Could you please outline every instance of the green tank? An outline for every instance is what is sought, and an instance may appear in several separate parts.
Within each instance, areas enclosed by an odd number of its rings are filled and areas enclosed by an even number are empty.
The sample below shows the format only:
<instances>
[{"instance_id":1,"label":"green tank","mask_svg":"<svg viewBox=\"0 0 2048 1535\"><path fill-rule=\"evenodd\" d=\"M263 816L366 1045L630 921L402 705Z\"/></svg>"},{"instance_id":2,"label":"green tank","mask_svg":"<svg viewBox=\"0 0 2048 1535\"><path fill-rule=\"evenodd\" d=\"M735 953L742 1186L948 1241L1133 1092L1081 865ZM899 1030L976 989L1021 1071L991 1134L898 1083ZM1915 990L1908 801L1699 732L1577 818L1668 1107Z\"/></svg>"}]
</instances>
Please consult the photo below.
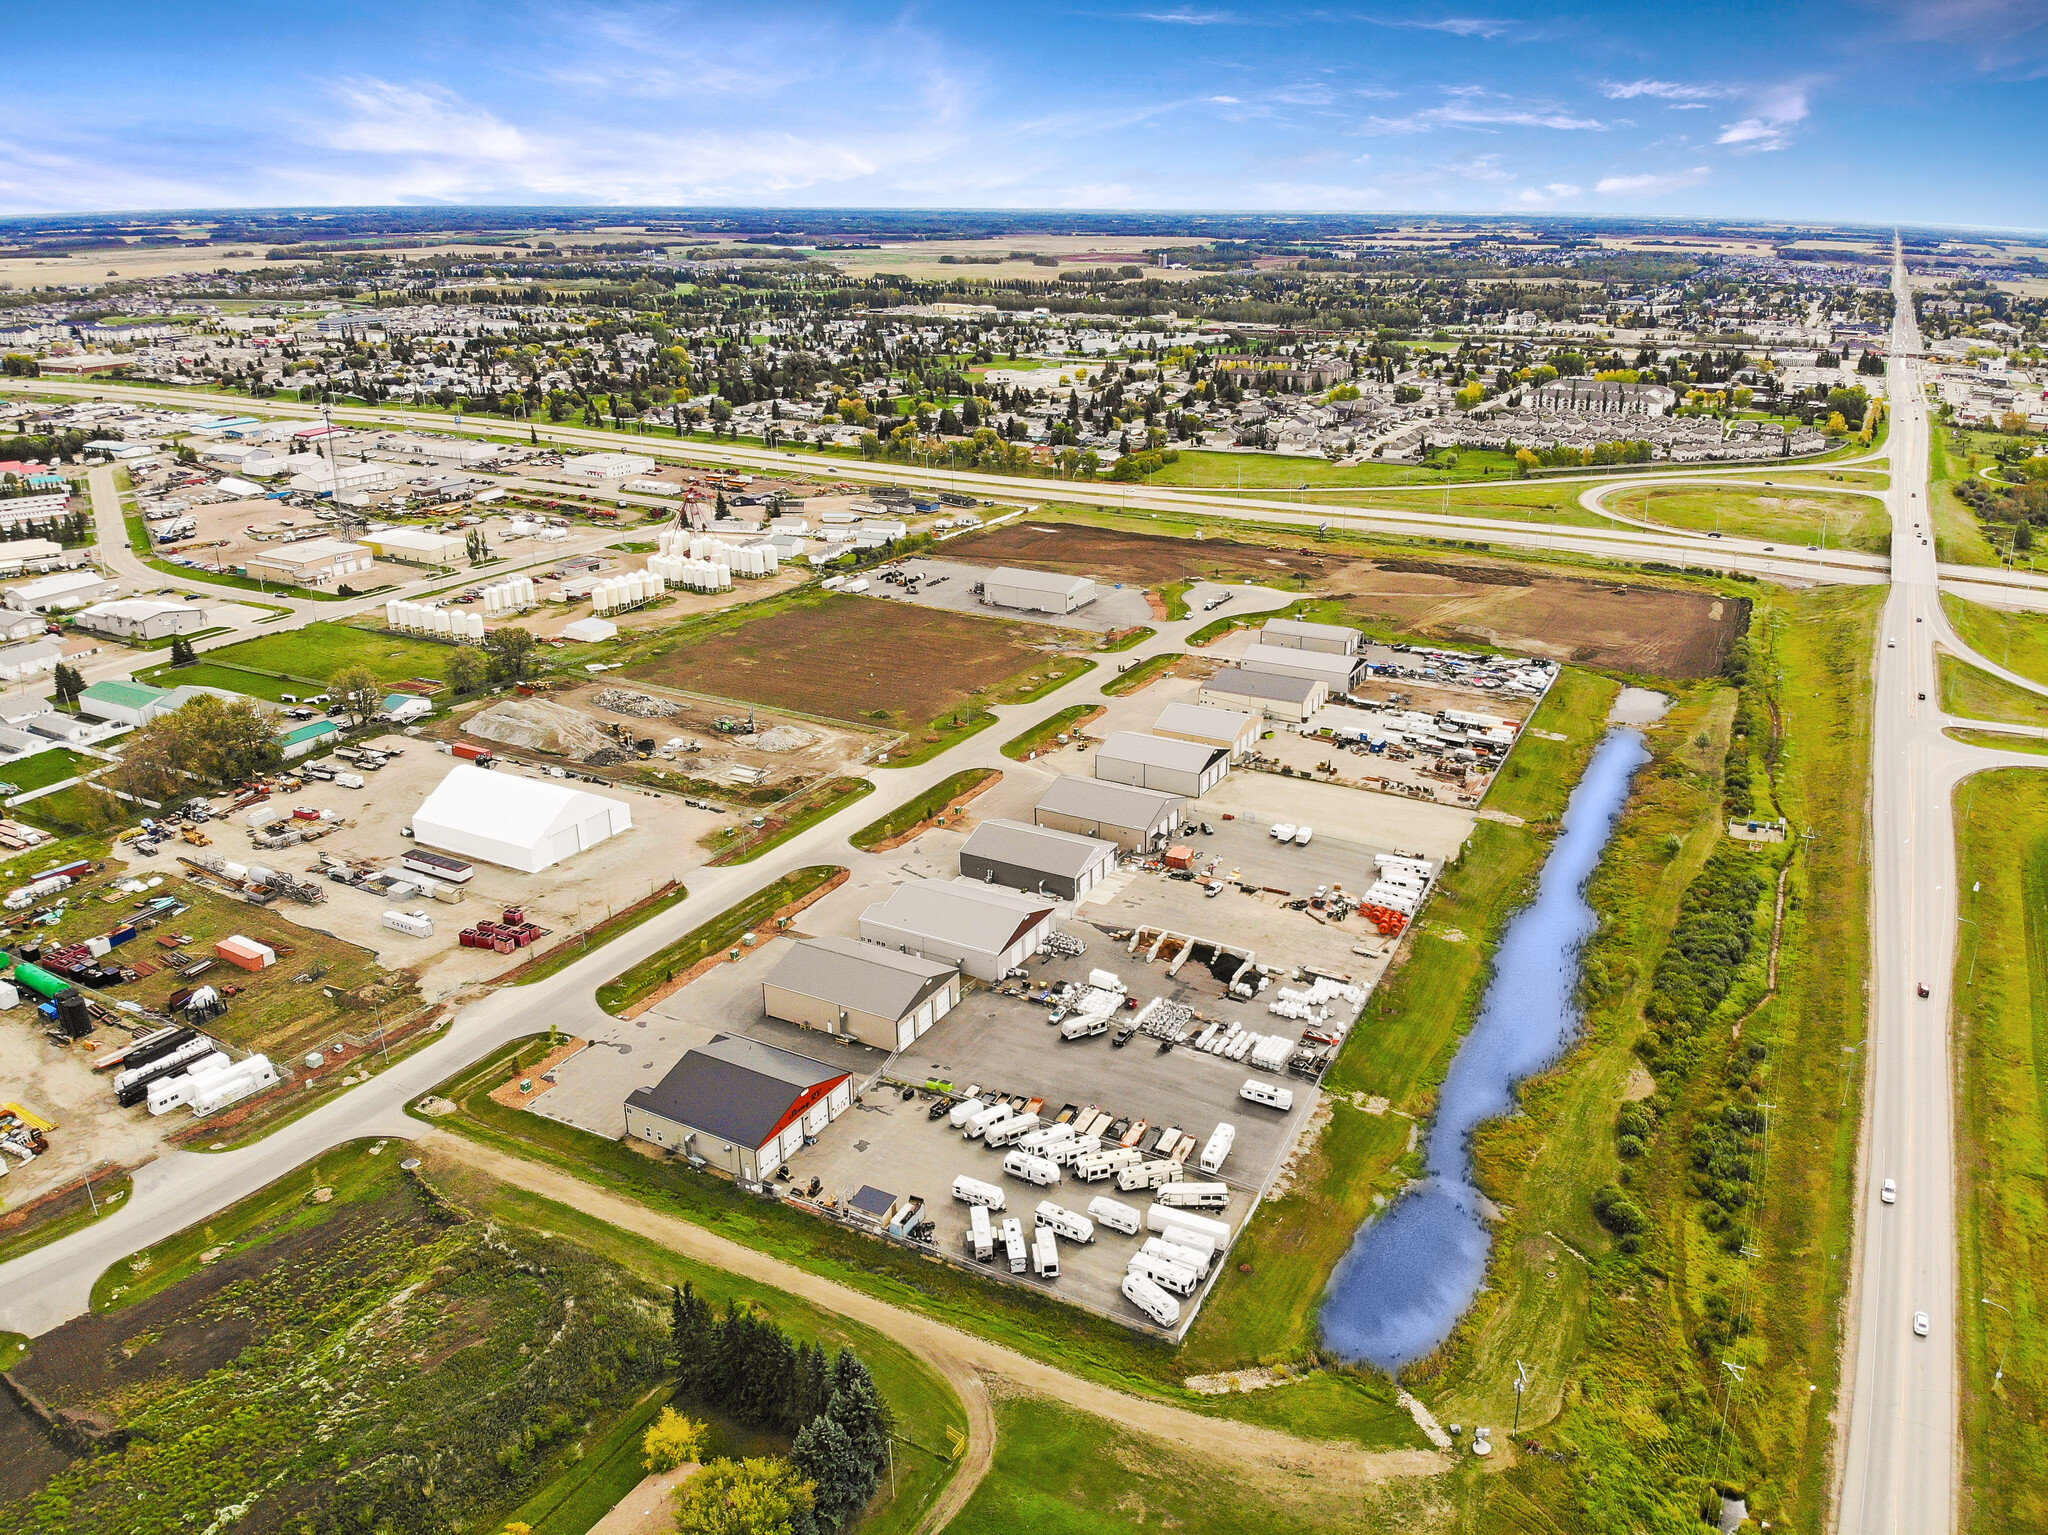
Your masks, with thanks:
<instances>
[{"instance_id":1,"label":"green tank","mask_svg":"<svg viewBox=\"0 0 2048 1535\"><path fill-rule=\"evenodd\" d=\"M25 960L16 960L13 969L13 979L19 985L49 1000L53 1000L62 993L73 988L70 983Z\"/></svg>"}]
</instances>

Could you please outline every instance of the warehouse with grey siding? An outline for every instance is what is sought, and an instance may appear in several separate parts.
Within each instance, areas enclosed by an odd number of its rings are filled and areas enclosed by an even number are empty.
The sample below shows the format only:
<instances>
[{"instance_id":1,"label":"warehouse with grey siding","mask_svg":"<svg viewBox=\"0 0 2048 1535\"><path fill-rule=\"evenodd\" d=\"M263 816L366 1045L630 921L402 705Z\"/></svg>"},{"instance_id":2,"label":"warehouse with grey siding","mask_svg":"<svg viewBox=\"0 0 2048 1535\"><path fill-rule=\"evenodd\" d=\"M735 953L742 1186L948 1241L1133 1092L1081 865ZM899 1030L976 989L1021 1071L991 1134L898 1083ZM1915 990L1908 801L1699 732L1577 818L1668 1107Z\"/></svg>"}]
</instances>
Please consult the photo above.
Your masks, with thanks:
<instances>
[{"instance_id":1,"label":"warehouse with grey siding","mask_svg":"<svg viewBox=\"0 0 2048 1535\"><path fill-rule=\"evenodd\" d=\"M1069 613L1095 600L1097 594L1095 582L1085 577L1002 566L989 572L983 583L985 598L991 605L1056 614Z\"/></svg>"},{"instance_id":2,"label":"warehouse with grey siding","mask_svg":"<svg viewBox=\"0 0 2048 1535\"><path fill-rule=\"evenodd\" d=\"M761 987L766 1015L891 1051L906 1047L958 1004L961 978L955 965L840 936L799 940L789 945Z\"/></svg>"},{"instance_id":3,"label":"warehouse with grey siding","mask_svg":"<svg viewBox=\"0 0 2048 1535\"><path fill-rule=\"evenodd\" d=\"M1093 755L1096 778L1179 794L1191 798L1200 797L1228 774L1231 754L1224 748L1126 731L1112 733Z\"/></svg>"},{"instance_id":4,"label":"warehouse with grey siding","mask_svg":"<svg viewBox=\"0 0 2048 1535\"><path fill-rule=\"evenodd\" d=\"M1180 826L1186 801L1182 795L1077 775L1061 775L1049 785L1034 808L1033 821L1038 825L1112 842L1125 852L1146 852L1162 844Z\"/></svg>"},{"instance_id":5,"label":"warehouse with grey siding","mask_svg":"<svg viewBox=\"0 0 2048 1535\"><path fill-rule=\"evenodd\" d=\"M960 850L961 877L1074 901L1095 887L1114 867L1118 849L1116 843L1099 838L1011 820L999 819L981 822Z\"/></svg>"}]
</instances>

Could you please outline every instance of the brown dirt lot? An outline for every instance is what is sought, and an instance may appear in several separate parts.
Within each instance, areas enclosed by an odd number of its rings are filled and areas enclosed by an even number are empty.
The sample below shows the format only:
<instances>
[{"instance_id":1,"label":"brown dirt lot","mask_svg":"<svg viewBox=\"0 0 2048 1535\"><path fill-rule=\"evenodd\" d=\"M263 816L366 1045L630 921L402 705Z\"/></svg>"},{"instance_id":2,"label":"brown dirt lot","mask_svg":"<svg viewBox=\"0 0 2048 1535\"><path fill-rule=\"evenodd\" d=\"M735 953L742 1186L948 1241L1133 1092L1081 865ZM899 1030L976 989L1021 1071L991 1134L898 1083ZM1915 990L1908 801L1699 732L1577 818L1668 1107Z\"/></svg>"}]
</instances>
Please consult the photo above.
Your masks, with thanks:
<instances>
[{"instance_id":1,"label":"brown dirt lot","mask_svg":"<svg viewBox=\"0 0 2048 1535\"><path fill-rule=\"evenodd\" d=\"M1734 640L1743 632L1747 601L1684 590L1597 582L1496 565L1399 559L1355 562L1332 570L1321 585L1343 599L1354 618L1396 623L1410 632L1449 640L1478 639L1507 650L1683 680L1716 674Z\"/></svg>"},{"instance_id":2,"label":"brown dirt lot","mask_svg":"<svg viewBox=\"0 0 2048 1535\"><path fill-rule=\"evenodd\" d=\"M1033 647L1058 645L1064 636L1043 627L861 598L830 597L798 604L631 666L622 676L829 718L865 721L876 710L887 711L887 724L915 727L964 702L971 689L990 687L1024 670L1040 652Z\"/></svg>"},{"instance_id":3,"label":"brown dirt lot","mask_svg":"<svg viewBox=\"0 0 2048 1535\"><path fill-rule=\"evenodd\" d=\"M1275 574L1319 574L1343 562L1295 548L1258 546L1226 539L1191 539L1143 534L1067 523L1038 523L1027 519L947 543L946 556L989 566L1011 564L1156 586L1195 576L1272 578Z\"/></svg>"}]
</instances>

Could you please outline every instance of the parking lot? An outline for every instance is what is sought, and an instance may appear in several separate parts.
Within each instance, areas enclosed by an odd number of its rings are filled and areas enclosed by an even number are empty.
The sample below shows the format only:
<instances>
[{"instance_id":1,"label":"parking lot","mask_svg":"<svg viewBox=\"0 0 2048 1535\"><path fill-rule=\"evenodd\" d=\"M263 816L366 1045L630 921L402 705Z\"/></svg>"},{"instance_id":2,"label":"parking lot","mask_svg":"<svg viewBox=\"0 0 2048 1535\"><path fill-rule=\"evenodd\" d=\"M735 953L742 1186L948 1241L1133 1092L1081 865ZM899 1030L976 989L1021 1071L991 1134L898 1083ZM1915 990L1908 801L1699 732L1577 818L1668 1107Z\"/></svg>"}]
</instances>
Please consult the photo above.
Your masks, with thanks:
<instances>
[{"instance_id":1,"label":"parking lot","mask_svg":"<svg viewBox=\"0 0 2048 1535\"><path fill-rule=\"evenodd\" d=\"M934 558L908 557L898 563L905 572L926 577L916 593L870 576L870 594L980 616L1025 617L1035 622L1099 634L1145 625L1151 621L1151 609L1141 587L1099 581L1095 600L1072 612L1057 614L989 606L974 595L973 588L986 580L991 568Z\"/></svg>"}]
</instances>

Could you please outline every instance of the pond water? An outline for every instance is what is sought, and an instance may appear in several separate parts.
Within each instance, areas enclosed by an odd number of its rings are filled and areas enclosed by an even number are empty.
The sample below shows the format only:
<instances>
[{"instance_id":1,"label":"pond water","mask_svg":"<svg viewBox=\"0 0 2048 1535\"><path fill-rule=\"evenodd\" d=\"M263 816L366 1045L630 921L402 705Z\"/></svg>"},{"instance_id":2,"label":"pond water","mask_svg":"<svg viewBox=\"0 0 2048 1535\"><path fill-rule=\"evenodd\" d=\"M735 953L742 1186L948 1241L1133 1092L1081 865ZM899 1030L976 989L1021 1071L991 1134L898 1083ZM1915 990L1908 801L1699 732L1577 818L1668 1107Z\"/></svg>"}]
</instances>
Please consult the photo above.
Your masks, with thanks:
<instances>
[{"instance_id":1,"label":"pond water","mask_svg":"<svg viewBox=\"0 0 2048 1535\"><path fill-rule=\"evenodd\" d=\"M1366 1223L1333 1275L1320 1317L1326 1344L1339 1356L1392 1371L1430 1353L1447 1338L1482 1284L1491 1240L1482 1196L1471 1179L1470 1135L1479 1124L1513 1110L1517 1084L1556 1061L1581 1024L1575 1001L1582 946L1596 926L1583 890L1605 849L1635 773L1650 756L1639 731L1618 727L1605 736L1570 798L1559 835L1542 869L1536 896L1504 929L1477 1019L1449 1068L1427 1142L1424 1175L1384 1216Z\"/></svg>"}]
</instances>

